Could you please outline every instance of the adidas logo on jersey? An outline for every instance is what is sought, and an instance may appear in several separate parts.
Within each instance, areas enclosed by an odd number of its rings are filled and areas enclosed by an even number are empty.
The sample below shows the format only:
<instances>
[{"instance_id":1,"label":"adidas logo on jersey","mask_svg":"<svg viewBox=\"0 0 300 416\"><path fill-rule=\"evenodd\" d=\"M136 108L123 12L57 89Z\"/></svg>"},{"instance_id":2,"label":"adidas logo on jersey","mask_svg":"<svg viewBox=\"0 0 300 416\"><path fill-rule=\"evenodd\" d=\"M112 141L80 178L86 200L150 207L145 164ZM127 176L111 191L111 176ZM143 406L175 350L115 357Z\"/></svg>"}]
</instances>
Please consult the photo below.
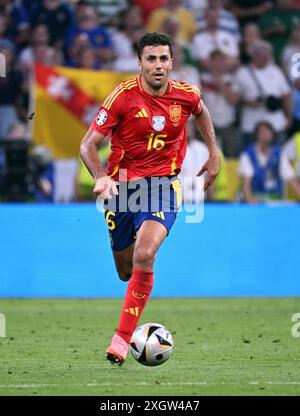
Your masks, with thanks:
<instances>
[{"instance_id":1,"label":"adidas logo on jersey","mask_svg":"<svg viewBox=\"0 0 300 416\"><path fill-rule=\"evenodd\" d=\"M148 115L145 109L143 108L137 113L136 113L135 117L140 118L148 117Z\"/></svg>"}]
</instances>

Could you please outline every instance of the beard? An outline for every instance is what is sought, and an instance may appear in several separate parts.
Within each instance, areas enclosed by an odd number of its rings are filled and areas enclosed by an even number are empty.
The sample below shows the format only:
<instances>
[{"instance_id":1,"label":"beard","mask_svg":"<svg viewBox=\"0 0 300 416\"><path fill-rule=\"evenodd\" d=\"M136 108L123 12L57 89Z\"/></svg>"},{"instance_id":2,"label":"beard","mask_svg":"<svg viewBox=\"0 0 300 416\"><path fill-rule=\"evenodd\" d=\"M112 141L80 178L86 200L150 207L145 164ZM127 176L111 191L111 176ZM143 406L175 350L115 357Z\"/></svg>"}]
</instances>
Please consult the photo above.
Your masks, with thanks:
<instances>
[{"instance_id":1,"label":"beard","mask_svg":"<svg viewBox=\"0 0 300 416\"><path fill-rule=\"evenodd\" d=\"M155 90L159 90L165 85L166 81L166 76L165 76L159 81L153 81L151 78L148 83L150 87L154 89Z\"/></svg>"},{"instance_id":2,"label":"beard","mask_svg":"<svg viewBox=\"0 0 300 416\"><path fill-rule=\"evenodd\" d=\"M154 90L158 90L162 88L164 84L161 82L158 84L152 84L152 83L150 84L151 86Z\"/></svg>"}]
</instances>

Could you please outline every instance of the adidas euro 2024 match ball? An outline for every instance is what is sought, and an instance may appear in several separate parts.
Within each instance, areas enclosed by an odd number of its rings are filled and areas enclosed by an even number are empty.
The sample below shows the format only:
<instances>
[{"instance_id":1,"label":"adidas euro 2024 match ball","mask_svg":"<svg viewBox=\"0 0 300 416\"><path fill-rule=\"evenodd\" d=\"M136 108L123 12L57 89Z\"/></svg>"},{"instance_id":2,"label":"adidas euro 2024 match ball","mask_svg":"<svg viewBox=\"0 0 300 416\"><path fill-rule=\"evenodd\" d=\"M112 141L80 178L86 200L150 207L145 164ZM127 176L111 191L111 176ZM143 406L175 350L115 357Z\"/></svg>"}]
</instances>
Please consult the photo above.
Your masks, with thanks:
<instances>
[{"instance_id":1,"label":"adidas euro 2024 match ball","mask_svg":"<svg viewBox=\"0 0 300 416\"><path fill-rule=\"evenodd\" d=\"M147 323L138 327L133 334L130 344L130 349L133 356L138 362L146 366L154 366L161 365L169 359L173 351L174 345L171 333L167 328L160 324L156 323Z\"/></svg>"}]
</instances>

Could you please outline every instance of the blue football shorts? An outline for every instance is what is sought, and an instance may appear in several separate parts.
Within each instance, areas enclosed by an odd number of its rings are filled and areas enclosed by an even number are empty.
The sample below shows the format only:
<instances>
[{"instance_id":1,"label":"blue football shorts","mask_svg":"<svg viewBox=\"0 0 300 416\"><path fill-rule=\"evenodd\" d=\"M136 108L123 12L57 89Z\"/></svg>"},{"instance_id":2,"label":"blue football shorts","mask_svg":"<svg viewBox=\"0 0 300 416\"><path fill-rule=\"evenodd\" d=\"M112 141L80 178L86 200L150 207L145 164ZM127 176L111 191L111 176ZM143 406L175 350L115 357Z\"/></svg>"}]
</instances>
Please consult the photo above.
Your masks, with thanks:
<instances>
[{"instance_id":1,"label":"blue football shorts","mask_svg":"<svg viewBox=\"0 0 300 416\"><path fill-rule=\"evenodd\" d=\"M119 194L115 196L110 200L105 200L103 209L110 237L111 247L113 251L120 251L126 248L132 244L136 237L136 233L144 221L151 220L159 222L165 226L168 234L174 223L180 206L182 201L181 184L177 176L160 177L142 178L136 181L124 182L120 182L117 186Z\"/></svg>"}]
</instances>

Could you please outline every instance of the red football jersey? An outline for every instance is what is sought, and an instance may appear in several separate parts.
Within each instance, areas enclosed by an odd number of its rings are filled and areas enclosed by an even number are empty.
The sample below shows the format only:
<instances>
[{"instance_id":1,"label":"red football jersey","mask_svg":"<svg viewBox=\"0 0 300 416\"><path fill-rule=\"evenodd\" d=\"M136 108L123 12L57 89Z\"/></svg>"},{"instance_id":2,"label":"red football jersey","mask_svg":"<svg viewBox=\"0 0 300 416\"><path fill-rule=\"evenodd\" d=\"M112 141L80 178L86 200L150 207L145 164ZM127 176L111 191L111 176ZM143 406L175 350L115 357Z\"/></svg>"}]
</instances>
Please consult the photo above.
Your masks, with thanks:
<instances>
[{"instance_id":1,"label":"red football jersey","mask_svg":"<svg viewBox=\"0 0 300 416\"><path fill-rule=\"evenodd\" d=\"M104 135L112 134L111 148L112 152L108 160L107 173L116 180L132 180L142 177L163 176L179 174L186 150L185 123L191 114L198 115L201 111L201 95L199 89L188 84L172 80L168 80L168 88L166 93L159 97L150 95L141 88L140 76L133 79L123 82L117 86L100 107L96 117L92 124L94 130ZM119 169L127 169L127 178L119 177Z\"/></svg>"}]
</instances>

